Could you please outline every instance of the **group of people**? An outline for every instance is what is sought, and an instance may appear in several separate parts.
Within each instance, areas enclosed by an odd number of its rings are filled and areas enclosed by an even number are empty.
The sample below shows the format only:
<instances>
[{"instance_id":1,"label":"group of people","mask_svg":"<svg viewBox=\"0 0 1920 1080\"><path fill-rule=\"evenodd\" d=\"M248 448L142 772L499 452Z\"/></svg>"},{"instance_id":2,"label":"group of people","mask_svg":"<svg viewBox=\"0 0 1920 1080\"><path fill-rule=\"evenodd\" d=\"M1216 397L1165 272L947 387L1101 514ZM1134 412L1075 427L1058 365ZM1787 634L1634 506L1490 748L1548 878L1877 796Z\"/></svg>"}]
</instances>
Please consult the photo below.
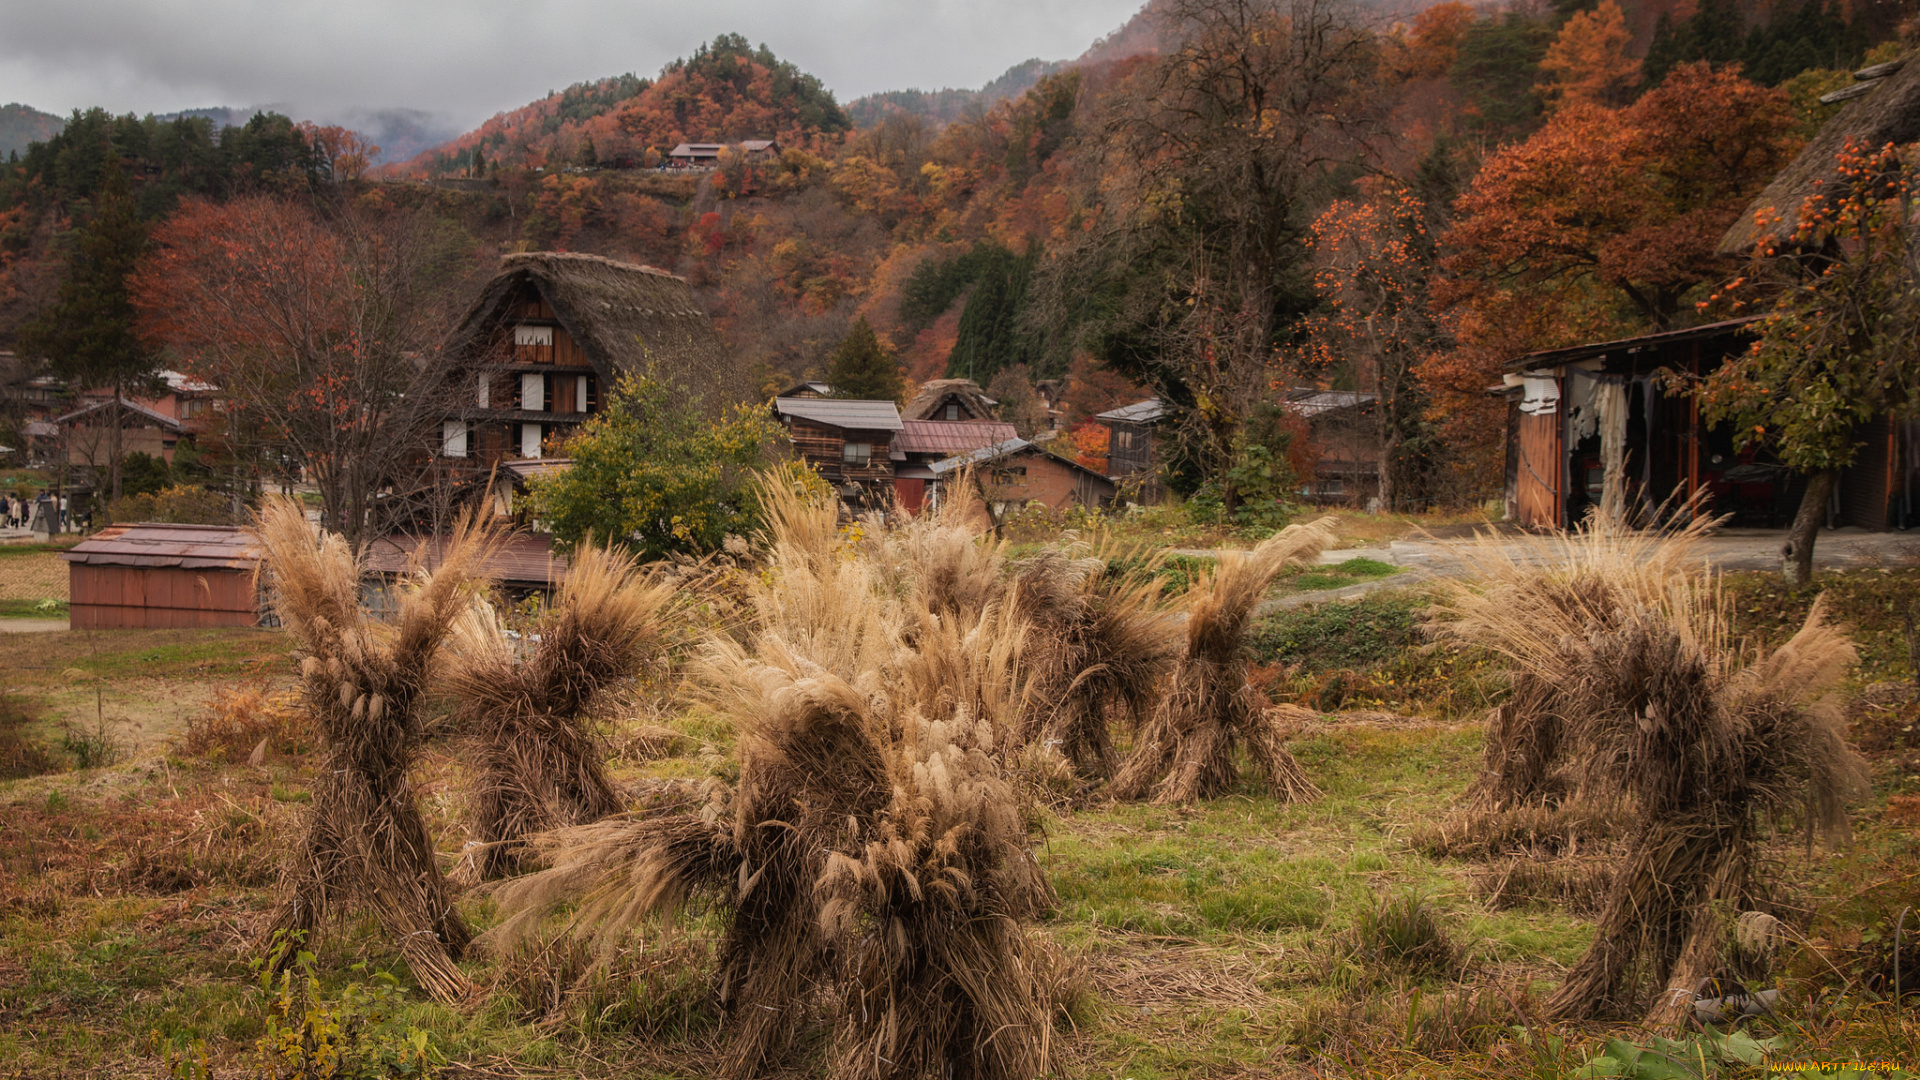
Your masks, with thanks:
<instances>
[{"instance_id":1,"label":"group of people","mask_svg":"<svg viewBox=\"0 0 1920 1080\"><path fill-rule=\"evenodd\" d=\"M67 501L64 496L57 499L49 493L43 492L36 498L30 500L9 492L0 496L0 513L7 528L32 528L50 531L67 531ZM57 530L47 527L57 520Z\"/></svg>"}]
</instances>

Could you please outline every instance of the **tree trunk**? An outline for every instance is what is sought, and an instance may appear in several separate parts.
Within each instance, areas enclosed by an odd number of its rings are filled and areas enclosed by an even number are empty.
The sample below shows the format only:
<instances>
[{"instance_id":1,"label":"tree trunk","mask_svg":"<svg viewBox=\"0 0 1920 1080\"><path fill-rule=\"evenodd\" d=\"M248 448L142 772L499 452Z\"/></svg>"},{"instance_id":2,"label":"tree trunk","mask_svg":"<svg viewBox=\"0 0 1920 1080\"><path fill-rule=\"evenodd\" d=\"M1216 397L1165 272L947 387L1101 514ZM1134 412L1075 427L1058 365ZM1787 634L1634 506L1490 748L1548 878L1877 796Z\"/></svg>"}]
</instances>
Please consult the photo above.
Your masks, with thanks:
<instances>
[{"instance_id":1,"label":"tree trunk","mask_svg":"<svg viewBox=\"0 0 1920 1080\"><path fill-rule=\"evenodd\" d=\"M1377 496L1381 512L1390 513L1396 511L1397 489L1394 478L1394 464L1400 442L1397 426L1389 423L1382 435L1378 474Z\"/></svg>"},{"instance_id":2,"label":"tree trunk","mask_svg":"<svg viewBox=\"0 0 1920 1080\"><path fill-rule=\"evenodd\" d=\"M1783 560L1783 576L1790 585L1804 585L1811 580L1814 543L1838 474L1829 468L1809 474L1806 490L1781 552Z\"/></svg>"},{"instance_id":3,"label":"tree trunk","mask_svg":"<svg viewBox=\"0 0 1920 1080\"><path fill-rule=\"evenodd\" d=\"M113 388L113 404L110 412L111 420L109 479L110 494L109 505L122 497L122 445L124 419L121 401L121 387L117 382Z\"/></svg>"}]
</instances>

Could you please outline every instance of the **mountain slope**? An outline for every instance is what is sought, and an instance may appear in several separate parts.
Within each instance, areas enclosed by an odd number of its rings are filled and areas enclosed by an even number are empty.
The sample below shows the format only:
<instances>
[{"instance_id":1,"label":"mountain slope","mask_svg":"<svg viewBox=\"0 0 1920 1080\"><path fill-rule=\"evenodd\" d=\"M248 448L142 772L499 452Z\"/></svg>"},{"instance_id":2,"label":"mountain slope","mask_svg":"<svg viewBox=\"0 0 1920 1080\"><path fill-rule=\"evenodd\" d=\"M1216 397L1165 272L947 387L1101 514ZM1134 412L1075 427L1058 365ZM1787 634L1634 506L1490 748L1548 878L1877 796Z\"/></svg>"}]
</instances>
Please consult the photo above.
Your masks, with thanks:
<instances>
[{"instance_id":1,"label":"mountain slope","mask_svg":"<svg viewBox=\"0 0 1920 1080\"><path fill-rule=\"evenodd\" d=\"M24 153L30 143L44 141L64 129L64 118L17 103L0 106L0 161L14 153Z\"/></svg>"}]
</instances>

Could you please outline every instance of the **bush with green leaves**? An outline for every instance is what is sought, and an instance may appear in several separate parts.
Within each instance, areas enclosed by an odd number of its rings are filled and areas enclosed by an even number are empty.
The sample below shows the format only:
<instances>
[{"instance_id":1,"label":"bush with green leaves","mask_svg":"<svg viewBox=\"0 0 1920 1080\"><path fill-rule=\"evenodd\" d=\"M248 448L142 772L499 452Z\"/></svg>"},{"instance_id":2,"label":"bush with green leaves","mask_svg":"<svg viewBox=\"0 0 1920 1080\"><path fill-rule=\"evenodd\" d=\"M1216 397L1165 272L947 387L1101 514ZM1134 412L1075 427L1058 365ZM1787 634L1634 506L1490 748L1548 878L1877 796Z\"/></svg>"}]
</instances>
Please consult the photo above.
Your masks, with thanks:
<instances>
[{"instance_id":1,"label":"bush with green leaves","mask_svg":"<svg viewBox=\"0 0 1920 1080\"><path fill-rule=\"evenodd\" d=\"M752 486L755 472L773 464L785 434L763 408L738 407L717 418L704 414L685 391L651 374L624 377L607 403L568 444L572 468L534 482L532 511L564 546L591 538L619 543L647 560L676 552L698 553L718 549L728 535L747 535L759 526L759 509Z\"/></svg>"},{"instance_id":2,"label":"bush with green leaves","mask_svg":"<svg viewBox=\"0 0 1920 1080\"><path fill-rule=\"evenodd\" d=\"M251 962L266 1009L265 1031L254 1044L259 1080L387 1080L394 1077L431 1077L440 1059L427 1032L407 1023L400 1015L404 997L397 978L386 971L371 971L369 982L351 981L329 997L317 976L315 955L301 947L303 934L277 934L269 954ZM350 969L357 975L369 974L366 963L357 963ZM290 951L294 957L290 965L281 962Z\"/></svg>"}]
</instances>

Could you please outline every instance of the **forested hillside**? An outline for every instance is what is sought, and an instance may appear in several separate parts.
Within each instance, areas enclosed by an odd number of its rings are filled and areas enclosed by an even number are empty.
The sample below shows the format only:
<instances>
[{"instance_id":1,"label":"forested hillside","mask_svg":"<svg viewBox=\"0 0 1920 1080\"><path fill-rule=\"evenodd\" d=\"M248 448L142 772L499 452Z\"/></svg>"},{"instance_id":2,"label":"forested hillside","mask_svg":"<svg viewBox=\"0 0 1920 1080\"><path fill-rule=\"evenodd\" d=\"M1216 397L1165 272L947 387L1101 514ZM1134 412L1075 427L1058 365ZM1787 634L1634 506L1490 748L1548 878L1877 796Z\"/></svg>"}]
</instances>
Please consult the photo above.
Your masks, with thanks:
<instances>
[{"instance_id":1,"label":"forested hillside","mask_svg":"<svg viewBox=\"0 0 1920 1080\"><path fill-rule=\"evenodd\" d=\"M1392 22L1311 0L1162 0L1069 66L1022 64L982 91L872 96L850 114L817 79L739 35L725 35L656 74L584 82L494 120L402 168L364 179L365 140L267 115L232 128L89 113L0 176L0 335L45 303L61 273L64 246L111 161L128 166L141 214L161 219L186 199L225 200L245 193L436 215L481 266L503 250L566 249L642 261L688 277L766 390L821 372L827 355L864 315L912 379L969 376L1015 399L1039 379L1068 378L1073 419L1151 391L1179 417L1179 485L1230 475L1272 431L1259 417L1279 386L1310 384L1377 391L1392 491L1411 502L1473 497L1493 474L1501 413L1484 391L1505 359L1529 350L1718 316L1696 306L1738 269L1711 253L1716 238L1831 110L1815 101L1862 62L1900 54L1897 19L1878 6L1850 15L1826 0L1772 9L1713 0L1680 10L1666 0L1479 9L1448 1ZM676 175L649 168L678 141L778 138L777 159L726 158L715 172ZM989 104L985 97L1032 75L1033 85Z\"/></svg>"},{"instance_id":2,"label":"forested hillside","mask_svg":"<svg viewBox=\"0 0 1920 1080\"><path fill-rule=\"evenodd\" d=\"M65 123L57 116L17 103L0 106L0 159L24 152L31 143L48 139L59 132Z\"/></svg>"}]
</instances>

